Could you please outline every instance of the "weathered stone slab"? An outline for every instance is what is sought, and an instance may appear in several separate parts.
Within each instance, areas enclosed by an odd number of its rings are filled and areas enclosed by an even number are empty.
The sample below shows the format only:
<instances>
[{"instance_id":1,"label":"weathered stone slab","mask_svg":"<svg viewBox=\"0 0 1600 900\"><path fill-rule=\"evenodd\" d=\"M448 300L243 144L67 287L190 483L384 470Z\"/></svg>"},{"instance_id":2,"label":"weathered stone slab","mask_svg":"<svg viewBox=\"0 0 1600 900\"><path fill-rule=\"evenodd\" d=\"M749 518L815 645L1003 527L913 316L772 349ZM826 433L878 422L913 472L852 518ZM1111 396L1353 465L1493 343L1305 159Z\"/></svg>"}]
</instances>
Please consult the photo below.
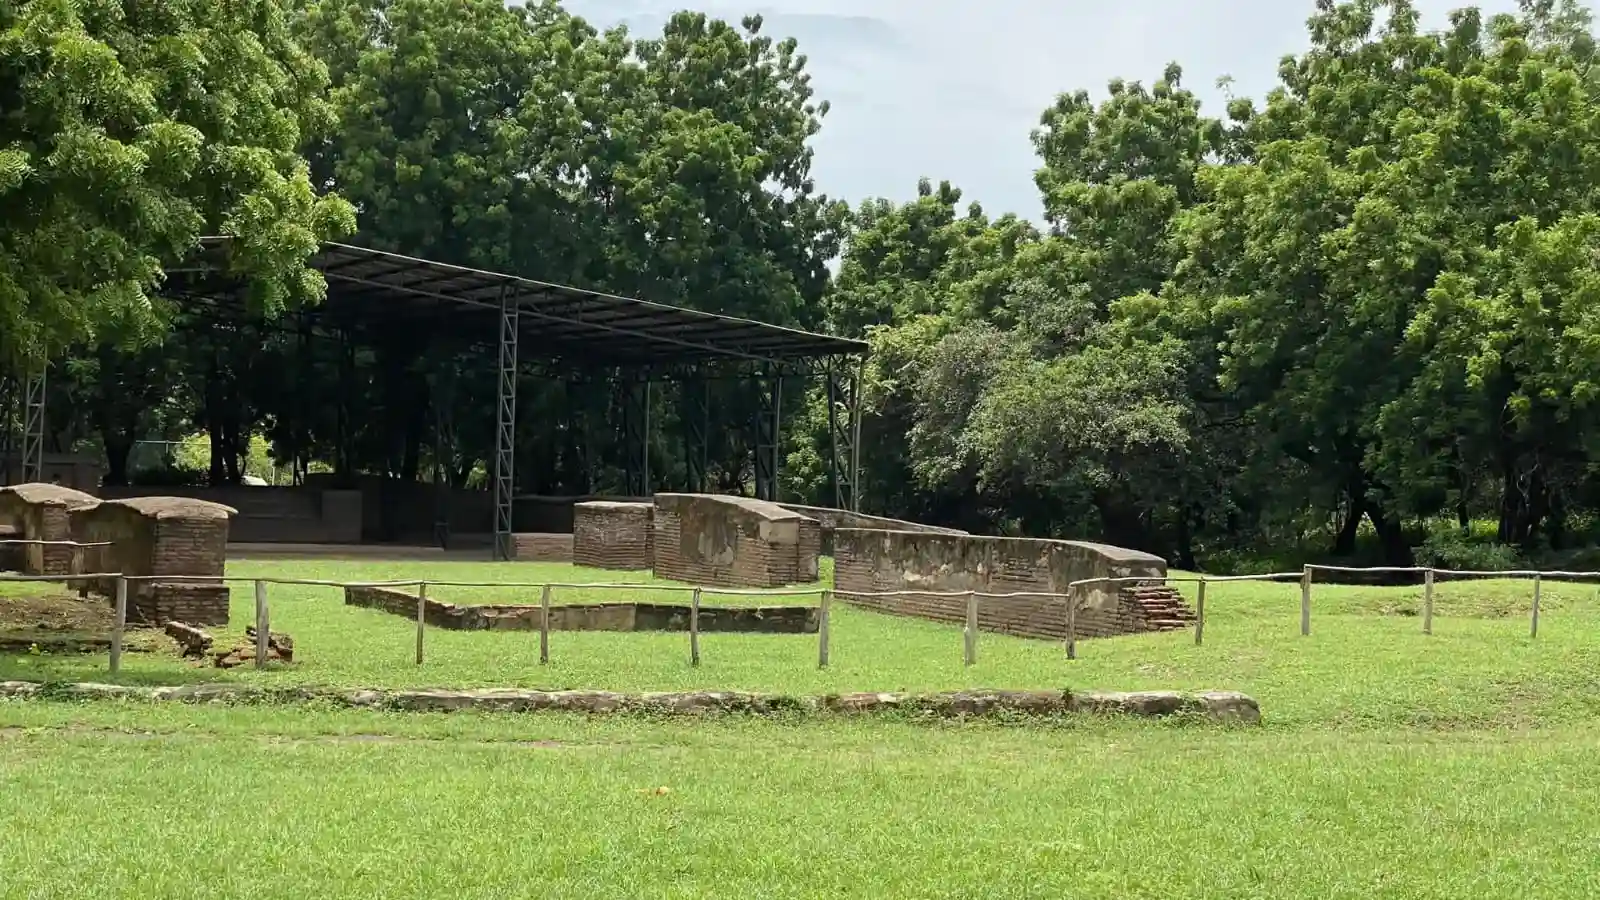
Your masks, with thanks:
<instances>
[{"instance_id":1,"label":"weathered stone slab","mask_svg":"<svg viewBox=\"0 0 1600 900\"><path fill-rule=\"evenodd\" d=\"M1169 691L1101 692L974 690L933 693L863 692L809 697L729 691L625 693L587 690L545 691L509 688L404 690L301 688L272 689L226 684L147 687L85 683L59 684L13 681L0 683L0 698L139 699L154 701L243 703L324 701L351 707L414 711L544 712L556 711L600 714L634 712L664 715L747 714L762 715L791 711L819 714L857 714L909 713L933 718L1010 717L1050 717L1073 714L1148 717L1182 716L1229 723L1258 724L1262 716L1257 701L1241 692L1218 691L1191 693Z\"/></svg>"}]
</instances>

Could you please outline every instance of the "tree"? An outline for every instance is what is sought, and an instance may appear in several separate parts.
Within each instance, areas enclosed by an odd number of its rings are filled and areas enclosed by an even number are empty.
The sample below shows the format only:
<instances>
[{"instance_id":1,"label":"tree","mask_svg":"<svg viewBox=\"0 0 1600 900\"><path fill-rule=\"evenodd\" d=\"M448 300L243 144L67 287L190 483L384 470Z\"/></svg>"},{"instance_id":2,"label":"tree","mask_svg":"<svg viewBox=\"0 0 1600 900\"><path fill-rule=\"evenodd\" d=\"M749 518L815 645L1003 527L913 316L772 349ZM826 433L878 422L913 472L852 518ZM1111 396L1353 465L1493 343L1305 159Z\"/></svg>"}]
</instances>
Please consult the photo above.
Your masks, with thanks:
<instances>
[{"instance_id":1,"label":"tree","mask_svg":"<svg viewBox=\"0 0 1600 900\"><path fill-rule=\"evenodd\" d=\"M235 238L232 265L253 278L253 300L268 314L321 296L321 277L303 265L320 240L347 232L353 223L348 204L316 193L298 149L304 139L332 125L324 69L292 41L281 5L263 0L165 0L131 5L65 0L25 0L0 6L0 364L39 364L77 340L142 340L160 334L169 309L154 296L165 266L190 254L203 234L226 234Z\"/></svg>"}]
</instances>

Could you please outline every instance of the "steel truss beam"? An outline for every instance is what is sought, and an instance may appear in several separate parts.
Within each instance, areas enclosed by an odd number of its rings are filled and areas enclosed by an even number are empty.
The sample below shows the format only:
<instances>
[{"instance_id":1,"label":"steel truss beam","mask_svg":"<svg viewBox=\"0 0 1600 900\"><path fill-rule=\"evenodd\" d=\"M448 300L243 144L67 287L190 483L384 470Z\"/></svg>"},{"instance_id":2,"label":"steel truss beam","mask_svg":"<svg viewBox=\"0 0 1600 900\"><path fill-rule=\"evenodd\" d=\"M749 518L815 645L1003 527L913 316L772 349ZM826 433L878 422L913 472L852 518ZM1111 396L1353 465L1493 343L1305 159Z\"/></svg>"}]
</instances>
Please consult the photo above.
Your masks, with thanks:
<instances>
[{"instance_id":1,"label":"steel truss beam","mask_svg":"<svg viewBox=\"0 0 1600 900\"><path fill-rule=\"evenodd\" d=\"M830 434L830 475L836 508L859 511L859 447L861 368L859 361L839 360L832 364L827 375L828 411Z\"/></svg>"},{"instance_id":2,"label":"steel truss beam","mask_svg":"<svg viewBox=\"0 0 1600 900\"><path fill-rule=\"evenodd\" d=\"M43 460L46 408L47 366L42 365L27 376L24 392L24 421L22 471L22 479L24 483L43 481Z\"/></svg>"},{"instance_id":3,"label":"steel truss beam","mask_svg":"<svg viewBox=\"0 0 1600 900\"><path fill-rule=\"evenodd\" d=\"M619 382L622 403L624 468L627 494L632 497L646 497L653 495L653 484L650 465L650 450L652 434L652 406L653 382L649 371L623 372Z\"/></svg>"},{"instance_id":4,"label":"steel truss beam","mask_svg":"<svg viewBox=\"0 0 1600 900\"><path fill-rule=\"evenodd\" d=\"M494 523L495 528L493 558L502 561L509 561L513 555L513 516L516 398L519 368L518 363L519 307L506 288L501 289L498 308L499 338L496 416L496 434L493 477Z\"/></svg>"},{"instance_id":5,"label":"steel truss beam","mask_svg":"<svg viewBox=\"0 0 1600 900\"><path fill-rule=\"evenodd\" d=\"M775 502L779 499L779 479L781 468L781 418L783 375L778 371L768 368L759 386L759 405L756 421L755 487L757 499Z\"/></svg>"},{"instance_id":6,"label":"steel truss beam","mask_svg":"<svg viewBox=\"0 0 1600 900\"><path fill-rule=\"evenodd\" d=\"M702 493L707 490L710 431L710 382L702 379L680 381L680 416L684 429L686 456L686 491L693 493Z\"/></svg>"}]
</instances>

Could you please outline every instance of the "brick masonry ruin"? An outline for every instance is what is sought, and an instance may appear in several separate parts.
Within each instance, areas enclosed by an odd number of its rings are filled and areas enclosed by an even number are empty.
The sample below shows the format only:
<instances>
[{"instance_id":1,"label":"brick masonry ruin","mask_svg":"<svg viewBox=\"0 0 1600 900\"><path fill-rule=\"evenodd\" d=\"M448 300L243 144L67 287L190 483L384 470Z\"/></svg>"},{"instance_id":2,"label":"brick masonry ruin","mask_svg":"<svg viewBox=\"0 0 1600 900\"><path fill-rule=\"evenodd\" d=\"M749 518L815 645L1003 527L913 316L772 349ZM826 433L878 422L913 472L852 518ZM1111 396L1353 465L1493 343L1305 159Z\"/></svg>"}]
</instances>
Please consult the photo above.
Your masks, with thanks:
<instances>
[{"instance_id":1,"label":"brick masonry ruin","mask_svg":"<svg viewBox=\"0 0 1600 900\"><path fill-rule=\"evenodd\" d=\"M48 483L29 483L0 488L0 538L68 542L73 540L69 510L75 507L99 502L93 496L70 488ZM71 572L75 550L69 546L0 545L0 569L10 568L31 575L65 575Z\"/></svg>"},{"instance_id":2,"label":"brick masonry ruin","mask_svg":"<svg viewBox=\"0 0 1600 900\"><path fill-rule=\"evenodd\" d=\"M109 542L110 546L86 550L86 567L102 573L159 577L128 582L128 621L156 624L177 620L197 625L226 625L228 621L229 589L219 580L224 573L230 518L234 511L229 507L205 501L173 497L146 497L86 503L71 509L71 539L84 543ZM110 596L115 592L115 579L103 579L92 586L97 592ZM164 581L158 576L207 577L217 581Z\"/></svg>"},{"instance_id":3,"label":"brick masonry ruin","mask_svg":"<svg viewBox=\"0 0 1600 900\"><path fill-rule=\"evenodd\" d=\"M1091 585L1084 591L1074 625L1076 637L1087 638L1165 630L1185 626L1194 616L1179 594L1163 584L1167 565L1158 556L1095 543L850 529L835 532L835 589L837 598L866 609L953 624L966 622L966 599L962 596L939 596L952 592L1008 593L1041 592L1036 596L979 599L979 629L1032 638L1063 639L1067 632L1068 606L1064 595L1070 582L1099 577L1148 577L1151 581L1112 585Z\"/></svg>"},{"instance_id":4,"label":"brick masonry ruin","mask_svg":"<svg viewBox=\"0 0 1600 900\"><path fill-rule=\"evenodd\" d=\"M653 519L655 508L651 503L591 501L575 504L572 560L576 565L610 570L640 570L653 568Z\"/></svg>"},{"instance_id":5,"label":"brick masonry ruin","mask_svg":"<svg viewBox=\"0 0 1600 900\"><path fill-rule=\"evenodd\" d=\"M550 629L554 631L688 631L691 608L686 604L617 602L613 603L551 605ZM814 633L819 629L820 612L816 607L792 606L760 607L701 607L699 631L789 634ZM430 598L425 601L424 620L428 626L456 630L539 631L541 623L542 607L523 604L505 605L458 605ZM417 595L390 588L353 586L345 588L345 605L374 609L415 620L417 612Z\"/></svg>"},{"instance_id":6,"label":"brick masonry ruin","mask_svg":"<svg viewBox=\"0 0 1600 900\"><path fill-rule=\"evenodd\" d=\"M696 494L658 494L655 499L655 575L677 581L710 586L766 588L817 581L822 529L818 521L772 503L742 497Z\"/></svg>"},{"instance_id":7,"label":"brick masonry ruin","mask_svg":"<svg viewBox=\"0 0 1600 900\"><path fill-rule=\"evenodd\" d=\"M829 507L820 507L785 503L779 504L782 508L816 520L820 527L822 553L833 554L833 533L840 528L897 531L922 533L962 535L970 533L959 529L932 526L901 520L864 514L858 512Z\"/></svg>"},{"instance_id":8,"label":"brick masonry ruin","mask_svg":"<svg viewBox=\"0 0 1600 900\"><path fill-rule=\"evenodd\" d=\"M573 534L515 533L512 537L512 558L517 561L529 562L573 563L575 538Z\"/></svg>"}]
</instances>

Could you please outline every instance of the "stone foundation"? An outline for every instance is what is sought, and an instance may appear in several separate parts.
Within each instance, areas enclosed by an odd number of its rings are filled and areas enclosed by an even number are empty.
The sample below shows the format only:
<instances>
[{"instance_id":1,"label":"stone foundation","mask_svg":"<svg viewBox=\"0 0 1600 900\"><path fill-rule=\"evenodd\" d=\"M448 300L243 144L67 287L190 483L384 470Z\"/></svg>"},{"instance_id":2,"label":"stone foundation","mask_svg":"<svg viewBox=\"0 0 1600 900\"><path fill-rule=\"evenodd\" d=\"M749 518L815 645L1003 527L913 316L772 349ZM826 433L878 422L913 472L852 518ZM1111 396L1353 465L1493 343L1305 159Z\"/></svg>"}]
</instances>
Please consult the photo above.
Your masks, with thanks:
<instances>
[{"instance_id":1,"label":"stone foundation","mask_svg":"<svg viewBox=\"0 0 1600 900\"><path fill-rule=\"evenodd\" d=\"M653 518L655 506L648 503L595 501L575 504L572 561L576 565L609 570L649 570L653 564Z\"/></svg>"},{"instance_id":2,"label":"stone foundation","mask_svg":"<svg viewBox=\"0 0 1600 900\"><path fill-rule=\"evenodd\" d=\"M655 501L655 575L691 584L725 587L772 588L817 581L821 536L819 522L765 501L733 496L692 494L657 494Z\"/></svg>"},{"instance_id":3,"label":"stone foundation","mask_svg":"<svg viewBox=\"0 0 1600 900\"><path fill-rule=\"evenodd\" d=\"M680 604L618 602L614 603L551 605L551 631L653 631L688 632L691 606ZM800 606L733 608L702 606L700 613L700 632L801 634L819 631L820 609ZM425 602L424 621L428 626L456 630L539 631L541 623L541 607L525 605L458 605L429 598ZM417 595L391 588L345 587L345 605L376 609L415 621L417 610Z\"/></svg>"},{"instance_id":4,"label":"stone foundation","mask_svg":"<svg viewBox=\"0 0 1600 900\"><path fill-rule=\"evenodd\" d=\"M574 561L574 534L517 533L512 535L513 543L513 557L516 561L570 563Z\"/></svg>"}]
</instances>

